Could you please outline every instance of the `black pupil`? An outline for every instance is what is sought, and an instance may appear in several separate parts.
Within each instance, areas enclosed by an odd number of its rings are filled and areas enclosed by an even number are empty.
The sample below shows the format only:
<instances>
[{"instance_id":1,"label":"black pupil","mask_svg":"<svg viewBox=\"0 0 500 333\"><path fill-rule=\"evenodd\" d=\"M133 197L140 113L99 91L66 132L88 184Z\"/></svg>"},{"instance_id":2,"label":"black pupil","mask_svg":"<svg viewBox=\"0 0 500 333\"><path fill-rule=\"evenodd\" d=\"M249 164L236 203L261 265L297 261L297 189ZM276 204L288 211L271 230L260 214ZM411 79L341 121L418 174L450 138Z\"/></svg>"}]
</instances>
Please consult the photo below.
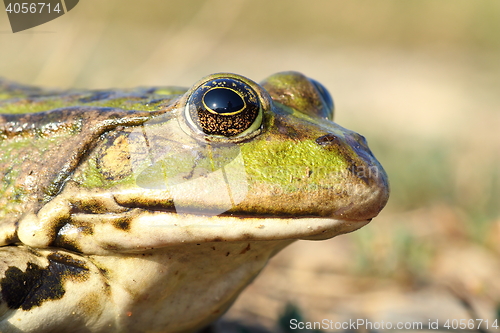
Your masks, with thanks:
<instances>
[{"instance_id":1,"label":"black pupil","mask_svg":"<svg viewBox=\"0 0 500 333\"><path fill-rule=\"evenodd\" d=\"M207 107L216 112L220 114L231 113L241 110L244 106L244 101L238 94L231 90L224 88L217 88L209 91L205 94L204 98L204 102Z\"/></svg>"}]
</instances>

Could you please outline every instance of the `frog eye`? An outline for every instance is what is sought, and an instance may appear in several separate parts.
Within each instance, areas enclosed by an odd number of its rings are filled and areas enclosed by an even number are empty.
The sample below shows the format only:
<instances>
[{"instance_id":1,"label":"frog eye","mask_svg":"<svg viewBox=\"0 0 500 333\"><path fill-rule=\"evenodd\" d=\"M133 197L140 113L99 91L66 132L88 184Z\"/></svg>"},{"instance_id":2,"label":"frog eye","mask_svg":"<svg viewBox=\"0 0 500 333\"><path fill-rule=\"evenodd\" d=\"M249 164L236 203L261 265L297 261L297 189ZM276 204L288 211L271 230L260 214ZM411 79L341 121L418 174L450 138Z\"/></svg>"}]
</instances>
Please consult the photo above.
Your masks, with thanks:
<instances>
[{"instance_id":1,"label":"frog eye","mask_svg":"<svg viewBox=\"0 0 500 333\"><path fill-rule=\"evenodd\" d=\"M245 136L249 133L254 131L260 127L262 120L262 112L257 93L248 84L233 78L218 78L204 83L194 90L187 102L185 112L188 124L194 129L207 135L231 138L237 138Z\"/></svg>"}]
</instances>

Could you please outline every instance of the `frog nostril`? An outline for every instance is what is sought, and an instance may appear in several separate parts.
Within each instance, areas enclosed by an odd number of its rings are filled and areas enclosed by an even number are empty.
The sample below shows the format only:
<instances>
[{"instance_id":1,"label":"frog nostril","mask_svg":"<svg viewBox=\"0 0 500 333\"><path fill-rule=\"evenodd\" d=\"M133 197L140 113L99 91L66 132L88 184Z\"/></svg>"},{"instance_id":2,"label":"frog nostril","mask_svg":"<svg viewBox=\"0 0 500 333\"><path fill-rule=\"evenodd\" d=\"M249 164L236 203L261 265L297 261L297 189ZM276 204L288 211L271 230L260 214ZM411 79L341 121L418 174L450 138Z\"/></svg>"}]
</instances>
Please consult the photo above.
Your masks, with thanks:
<instances>
[{"instance_id":1,"label":"frog nostril","mask_svg":"<svg viewBox=\"0 0 500 333\"><path fill-rule=\"evenodd\" d=\"M323 146L328 145L338 144L340 141L338 137L331 133L320 137L315 140L318 144Z\"/></svg>"}]
</instances>

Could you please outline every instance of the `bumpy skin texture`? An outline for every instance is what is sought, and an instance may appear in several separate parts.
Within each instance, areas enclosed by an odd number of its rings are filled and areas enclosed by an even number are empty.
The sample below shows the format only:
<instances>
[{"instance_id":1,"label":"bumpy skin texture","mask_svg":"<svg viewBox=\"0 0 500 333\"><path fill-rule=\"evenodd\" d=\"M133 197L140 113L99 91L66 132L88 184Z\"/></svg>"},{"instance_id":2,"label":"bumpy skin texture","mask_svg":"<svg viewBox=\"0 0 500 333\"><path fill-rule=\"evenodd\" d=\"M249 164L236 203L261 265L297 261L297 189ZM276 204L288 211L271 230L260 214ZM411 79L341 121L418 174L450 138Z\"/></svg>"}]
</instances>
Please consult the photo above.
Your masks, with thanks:
<instances>
[{"instance_id":1,"label":"bumpy skin texture","mask_svg":"<svg viewBox=\"0 0 500 333\"><path fill-rule=\"evenodd\" d=\"M322 85L294 71L274 74L259 85L245 77L224 73L205 77L188 90L168 87L101 91L47 91L0 81L0 258L0 332L194 332L219 317L276 252L297 239L325 239L360 228L378 214L388 200L387 176L360 135L345 129L333 122L333 101ZM218 85L226 89L223 95L242 105L259 105L258 114L243 116L228 103L228 114L197 110L206 100L195 100ZM211 134L219 122L224 123L222 132L229 136ZM237 96L230 90L235 79L239 82ZM206 121L212 131L207 135L203 128ZM239 130L231 132L232 123Z\"/></svg>"}]
</instances>

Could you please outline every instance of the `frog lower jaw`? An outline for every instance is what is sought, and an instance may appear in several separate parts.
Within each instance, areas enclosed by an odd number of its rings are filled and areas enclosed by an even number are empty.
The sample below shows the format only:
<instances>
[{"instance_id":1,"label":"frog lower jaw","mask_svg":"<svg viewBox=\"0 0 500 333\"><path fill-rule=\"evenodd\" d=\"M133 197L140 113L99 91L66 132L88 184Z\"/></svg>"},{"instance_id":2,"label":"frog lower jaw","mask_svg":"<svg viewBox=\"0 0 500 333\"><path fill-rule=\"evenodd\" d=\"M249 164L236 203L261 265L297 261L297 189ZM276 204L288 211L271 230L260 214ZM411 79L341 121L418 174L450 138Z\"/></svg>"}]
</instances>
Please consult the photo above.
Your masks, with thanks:
<instances>
[{"instance_id":1,"label":"frog lower jaw","mask_svg":"<svg viewBox=\"0 0 500 333\"><path fill-rule=\"evenodd\" d=\"M354 231L367 224L370 220L361 220L357 221L317 217L297 218L214 216L208 216L189 214L180 214L162 211L149 211L141 209L132 209L131 211L119 213L87 214L73 214L64 220L63 226L52 217L41 214L26 216L19 225L18 236L23 243L36 248L55 246L87 254L106 255L119 252L130 253L165 247L216 242L233 242L314 239L319 240ZM59 225L59 229L54 229L54 225Z\"/></svg>"},{"instance_id":2,"label":"frog lower jaw","mask_svg":"<svg viewBox=\"0 0 500 333\"><path fill-rule=\"evenodd\" d=\"M188 243L228 242L251 241L290 240L303 239L325 239L356 230L367 224L369 220L354 221L329 218L311 217L303 218L257 217L211 216L180 214L164 214L156 212L147 212L139 216L135 221L136 227L142 230L164 236L159 242L168 245L174 245ZM153 238L153 234L146 236L144 240Z\"/></svg>"}]
</instances>

